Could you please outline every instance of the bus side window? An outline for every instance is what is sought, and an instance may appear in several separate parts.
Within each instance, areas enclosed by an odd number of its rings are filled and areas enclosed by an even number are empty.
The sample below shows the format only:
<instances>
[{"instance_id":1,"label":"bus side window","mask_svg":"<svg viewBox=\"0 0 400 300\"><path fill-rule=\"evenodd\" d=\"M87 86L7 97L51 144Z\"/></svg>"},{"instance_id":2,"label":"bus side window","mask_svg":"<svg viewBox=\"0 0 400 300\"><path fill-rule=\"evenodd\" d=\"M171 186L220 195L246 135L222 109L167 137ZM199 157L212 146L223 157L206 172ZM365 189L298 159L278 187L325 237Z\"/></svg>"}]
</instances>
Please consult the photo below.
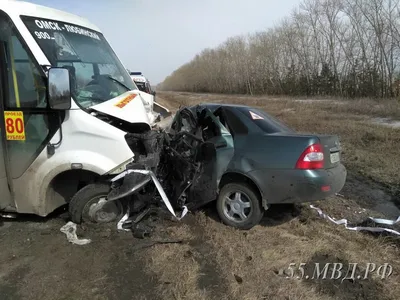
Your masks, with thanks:
<instances>
[{"instance_id":1,"label":"bus side window","mask_svg":"<svg viewBox=\"0 0 400 300\"><path fill-rule=\"evenodd\" d=\"M9 74L9 78L10 86L12 90L10 94L14 96L9 98L7 105L8 108L26 107L27 108L44 108L47 106L46 97L46 85L45 80L42 76L25 49L23 47L17 36L13 34L9 40L9 59L11 66Z\"/></svg>"}]
</instances>

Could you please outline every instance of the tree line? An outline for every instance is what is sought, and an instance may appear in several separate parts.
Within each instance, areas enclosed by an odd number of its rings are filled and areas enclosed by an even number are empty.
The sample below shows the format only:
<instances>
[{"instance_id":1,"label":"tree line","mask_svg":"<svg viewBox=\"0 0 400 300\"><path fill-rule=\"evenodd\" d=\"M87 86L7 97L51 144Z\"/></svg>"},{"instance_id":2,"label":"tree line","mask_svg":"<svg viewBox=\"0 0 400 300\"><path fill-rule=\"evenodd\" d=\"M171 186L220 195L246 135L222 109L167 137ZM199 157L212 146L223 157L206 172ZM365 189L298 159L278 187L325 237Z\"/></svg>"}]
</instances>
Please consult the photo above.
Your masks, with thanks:
<instances>
[{"instance_id":1,"label":"tree line","mask_svg":"<svg viewBox=\"0 0 400 300\"><path fill-rule=\"evenodd\" d=\"M400 0L305 0L276 26L267 30L243 36L231 37L217 47L204 49L189 62L181 66L165 79L158 88L162 90L197 92L255 94L288 95L326 95L348 97L391 97L399 95L400 87Z\"/></svg>"}]
</instances>

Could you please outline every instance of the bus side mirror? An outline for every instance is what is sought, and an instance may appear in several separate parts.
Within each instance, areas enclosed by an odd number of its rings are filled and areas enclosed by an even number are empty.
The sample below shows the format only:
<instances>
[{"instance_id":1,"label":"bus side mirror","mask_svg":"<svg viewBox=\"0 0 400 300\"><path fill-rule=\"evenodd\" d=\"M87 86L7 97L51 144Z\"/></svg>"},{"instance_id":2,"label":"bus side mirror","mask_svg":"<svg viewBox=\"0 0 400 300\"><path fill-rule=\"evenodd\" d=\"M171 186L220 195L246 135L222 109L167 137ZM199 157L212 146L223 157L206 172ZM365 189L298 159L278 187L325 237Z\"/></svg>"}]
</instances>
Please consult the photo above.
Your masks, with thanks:
<instances>
[{"instance_id":1,"label":"bus side mirror","mask_svg":"<svg viewBox=\"0 0 400 300\"><path fill-rule=\"evenodd\" d=\"M68 69L55 67L48 70L48 98L51 109L58 110L69 110L71 107L71 96L70 77Z\"/></svg>"}]
</instances>

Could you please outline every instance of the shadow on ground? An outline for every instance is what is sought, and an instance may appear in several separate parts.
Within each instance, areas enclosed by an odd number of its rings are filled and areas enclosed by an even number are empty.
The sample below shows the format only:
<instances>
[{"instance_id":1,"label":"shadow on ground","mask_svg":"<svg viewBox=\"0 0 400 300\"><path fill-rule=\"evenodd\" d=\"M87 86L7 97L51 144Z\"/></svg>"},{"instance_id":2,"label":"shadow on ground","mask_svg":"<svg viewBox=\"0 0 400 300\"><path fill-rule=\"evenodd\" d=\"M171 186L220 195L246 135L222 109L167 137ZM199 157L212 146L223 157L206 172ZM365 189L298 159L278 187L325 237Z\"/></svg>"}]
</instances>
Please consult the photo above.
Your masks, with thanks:
<instances>
[{"instance_id":1,"label":"shadow on ground","mask_svg":"<svg viewBox=\"0 0 400 300\"><path fill-rule=\"evenodd\" d=\"M68 210L67 204L57 209L47 216L46 217L42 217L37 215L31 214L15 214L15 218L1 217L0 218L0 226L1 226L5 223L3 222L10 223L46 223L53 220L60 219L64 220L65 222L69 221Z\"/></svg>"},{"instance_id":2,"label":"shadow on ground","mask_svg":"<svg viewBox=\"0 0 400 300\"><path fill-rule=\"evenodd\" d=\"M278 226L288 222L293 219L300 216L302 212L302 206L295 204L275 204L270 207L266 212L265 210L264 216L259 225L263 226L268 227ZM215 206L215 202L211 202L198 211L204 211L206 216L217 222L221 223L222 222L218 214Z\"/></svg>"}]
</instances>

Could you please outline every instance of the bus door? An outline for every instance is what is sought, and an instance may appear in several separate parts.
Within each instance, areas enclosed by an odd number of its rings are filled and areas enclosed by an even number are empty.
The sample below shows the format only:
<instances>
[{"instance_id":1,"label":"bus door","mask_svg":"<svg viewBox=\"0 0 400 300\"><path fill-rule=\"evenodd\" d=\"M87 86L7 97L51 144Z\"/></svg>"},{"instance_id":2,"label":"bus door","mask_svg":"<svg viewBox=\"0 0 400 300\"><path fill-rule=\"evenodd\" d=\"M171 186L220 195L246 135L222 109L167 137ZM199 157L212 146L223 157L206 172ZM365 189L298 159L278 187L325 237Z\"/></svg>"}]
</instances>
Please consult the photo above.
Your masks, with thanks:
<instances>
[{"instance_id":1,"label":"bus door","mask_svg":"<svg viewBox=\"0 0 400 300\"><path fill-rule=\"evenodd\" d=\"M9 169L7 169L6 140L5 129L4 110L3 105L5 97L6 86L3 74L5 73L0 71L0 132L1 136L0 141L0 200L0 211L10 207L14 207L11 192L11 188L9 185L8 176L7 176ZM0 70L4 69L5 65L5 60L4 43L0 42Z\"/></svg>"},{"instance_id":2,"label":"bus door","mask_svg":"<svg viewBox=\"0 0 400 300\"><path fill-rule=\"evenodd\" d=\"M24 210L25 203L19 203L21 199L29 198L27 194L29 190L25 187L17 186L19 178L23 176L36 176L34 171L25 173L46 146L59 127L59 117L58 113L50 110L47 99L47 79L43 70L37 63L29 48L8 16L0 10L0 41L2 45L2 60L4 65L0 69L5 87L3 91L2 108L2 133L4 143L7 151L2 150L5 158L5 165L9 167L8 180L18 211ZM0 187L2 193L4 183L1 183ZM4 198L0 196L0 203ZM0 164L0 177L2 168Z\"/></svg>"}]
</instances>

